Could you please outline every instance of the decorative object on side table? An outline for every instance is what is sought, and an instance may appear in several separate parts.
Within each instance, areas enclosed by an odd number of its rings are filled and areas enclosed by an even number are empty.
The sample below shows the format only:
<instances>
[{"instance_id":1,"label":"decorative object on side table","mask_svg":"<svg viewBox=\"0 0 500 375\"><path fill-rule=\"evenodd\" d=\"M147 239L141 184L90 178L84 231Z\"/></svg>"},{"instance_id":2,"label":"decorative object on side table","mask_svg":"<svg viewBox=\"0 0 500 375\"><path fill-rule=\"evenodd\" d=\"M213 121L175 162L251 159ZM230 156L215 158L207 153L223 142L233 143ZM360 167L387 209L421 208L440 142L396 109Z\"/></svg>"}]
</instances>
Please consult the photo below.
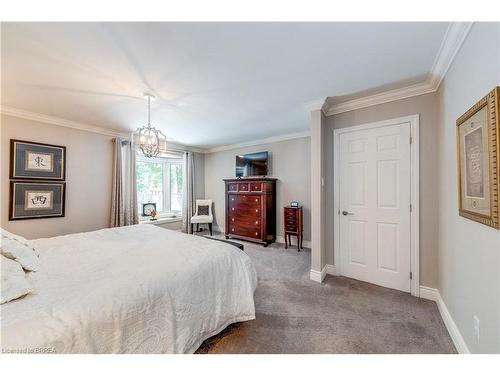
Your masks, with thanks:
<instances>
[{"instance_id":1,"label":"decorative object on side table","mask_svg":"<svg viewBox=\"0 0 500 375\"><path fill-rule=\"evenodd\" d=\"M10 197L9 220L31 219L53 217L65 217L65 182L23 181L11 181L10 186Z\"/></svg>"},{"instance_id":2,"label":"decorative object on side table","mask_svg":"<svg viewBox=\"0 0 500 375\"><path fill-rule=\"evenodd\" d=\"M285 248L288 248L289 243L291 247L291 236L297 236L297 249L299 252L302 248L303 238L303 210L301 205L296 207L291 205L284 207L284 226Z\"/></svg>"},{"instance_id":3,"label":"decorative object on side table","mask_svg":"<svg viewBox=\"0 0 500 375\"><path fill-rule=\"evenodd\" d=\"M295 201L293 201L290 203L290 207L297 208L299 207L299 203Z\"/></svg>"},{"instance_id":4,"label":"decorative object on side table","mask_svg":"<svg viewBox=\"0 0 500 375\"><path fill-rule=\"evenodd\" d=\"M10 179L33 179L54 180L61 181L65 180L66 152L66 147L40 143L11 139L10 144Z\"/></svg>"},{"instance_id":5,"label":"decorative object on side table","mask_svg":"<svg viewBox=\"0 0 500 375\"><path fill-rule=\"evenodd\" d=\"M151 221L155 221L157 220L156 218L157 214L156 210L152 210L150 214L151 218L150 219Z\"/></svg>"},{"instance_id":6,"label":"decorative object on side table","mask_svg":"<svg viewBox=\"0 0 500 375\"><path fill-rule=\"evenodd\" d=\"M146 203L142 204L142 211L141 215L144 217L151 216L151 213L154 211L156 214L156 203Z\"/></svg>"},{"instance_id":7,"label":"decorative object on side table","mask_svg":"<svg viewBox=\"0 0 500 375\"><path fill-rule=\"evenodd\" d=\"M458 175L459 215L464 217L498 229L499 225L498 188L498 150L499 122L499 102L500 88L497 87L479 101L456 121L457 147Z\"/></svg>"}]
</instances>

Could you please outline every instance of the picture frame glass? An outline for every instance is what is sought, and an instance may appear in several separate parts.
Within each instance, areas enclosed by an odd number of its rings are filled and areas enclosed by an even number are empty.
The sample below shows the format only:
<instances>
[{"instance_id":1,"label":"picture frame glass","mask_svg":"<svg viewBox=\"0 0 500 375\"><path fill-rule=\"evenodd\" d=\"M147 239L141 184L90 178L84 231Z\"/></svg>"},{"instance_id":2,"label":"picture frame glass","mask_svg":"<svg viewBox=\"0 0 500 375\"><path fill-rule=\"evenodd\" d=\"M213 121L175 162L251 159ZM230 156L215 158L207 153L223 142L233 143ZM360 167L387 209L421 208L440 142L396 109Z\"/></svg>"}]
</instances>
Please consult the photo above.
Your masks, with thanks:
<instances>
[{"instance_id":1,"label":"picture frame glass","mask_svg":"<svg viewBox=\"0 0 500 375\"><path fill-rule=\"evenodd\" d=\"M489 145L488 117L487 106L484 106L458 126L459 147L461 166L461 178L460 182L461 200L462 205L461 209L476 214L487 216L491 214L490 173L488 143Z\"/></svg>"},{"instance_id":2,"label":"picture frame glass","mask_svg":"<svg viewBox=\"0 0 500 375\"><path fill-rule=\"evenodd\" d=\"M11 181L11 206L9 220L31 219L53 217L63 217L65 209L64 205L65 195L65 182L59 182Z\"/></svg>"},{"instance_id":3,"label":"picture frame glass","mask_svg":"<svg viewBox=\"0 0 500 375\"><path fill-rule=\"evenodd\" d=\"M66 150L65 146L51 145L33 142L17 140L11 139L11 152L10 179L21 179L54 180L65 181Z\"/></svg>"}]
</instances>

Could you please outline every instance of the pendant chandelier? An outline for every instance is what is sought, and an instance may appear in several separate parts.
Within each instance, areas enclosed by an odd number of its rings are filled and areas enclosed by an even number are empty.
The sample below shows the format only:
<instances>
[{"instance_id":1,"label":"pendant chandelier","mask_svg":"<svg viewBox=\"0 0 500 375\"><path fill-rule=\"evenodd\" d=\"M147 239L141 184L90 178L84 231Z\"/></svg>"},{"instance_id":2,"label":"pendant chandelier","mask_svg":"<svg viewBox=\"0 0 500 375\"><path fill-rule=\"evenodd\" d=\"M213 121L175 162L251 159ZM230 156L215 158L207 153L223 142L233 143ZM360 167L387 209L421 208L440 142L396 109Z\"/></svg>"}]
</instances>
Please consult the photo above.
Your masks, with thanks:
<instances>
[{"instance_id":1,"label":"pendant chandelier","mask_svg":"<svg viewBox=\"0 0 500 375\"><path fill-rule=\"evenodd\" d=\"M139 138L139 147L142 152L145 156L149 158L158 156L160 149L160 142L166 142L166 136L162 132L151 125L150 120L150 106L151 100L155 99L154 95L148 94L144 94L144 96L148 101L148 121L146 126L143 126L137 129L136 133L138 134Z\"/></svg>"}]
</instances>

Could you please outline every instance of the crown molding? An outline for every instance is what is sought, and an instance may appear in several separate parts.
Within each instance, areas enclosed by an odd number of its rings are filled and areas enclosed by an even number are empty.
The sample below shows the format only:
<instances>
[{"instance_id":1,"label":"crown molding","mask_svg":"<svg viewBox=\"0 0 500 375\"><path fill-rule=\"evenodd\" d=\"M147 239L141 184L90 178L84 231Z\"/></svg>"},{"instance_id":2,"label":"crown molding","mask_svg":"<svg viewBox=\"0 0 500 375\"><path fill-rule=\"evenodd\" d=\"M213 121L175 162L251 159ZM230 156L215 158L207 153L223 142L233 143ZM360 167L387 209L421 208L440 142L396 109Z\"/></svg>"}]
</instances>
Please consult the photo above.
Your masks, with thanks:
<instances>
[{"instance_id":1,"label":"crown molding","mask_svg":"<svg viewBox=\"0 0 500 375\"><path fill-rule=\"evenodd\" d=\"M428 78L430 84L437 90L461 47L471 28L474 22L451 22L448 27L435 60L432 67L431 72Z\"/></svg>"},{"instance_id":2,"label":"crown molding","mask_svg":"<svg viewBox=\"0 0 500 375\"><path fill-rule=\"evenodd\" d=\"M427 81L412 85L397 89L390 90L380 93L351 100L341 103L330 105L326 112L326 116L342 113L385 103L434 92L436 89Z\"/></svg>"},{"instance_id":3,"label":"crown molding","mask_svg":"<svg viewBox=\"0 0 500 375\"><path fill-rule=\"evenodd\" d=\"M327 104L324 110L326 116L337 114L403 99L409 98L434 92L438 90L441 83L471 29L473 22L452 22L448 27L433 64L432 68L425 81L404 87L383 92L331 105Z\"/></svg>"},{"instance_id":4,"label":"crown molding","mask_svg":"<svg viewBox=\"0 0 500 375\"><path fill-rule=\"evenodd\" d=\"M316 100L305 103L304 106L308 111L313 112L311 111L322 110L325 114L326 105L327 101L327 97L321 97L323 98L316 99Z\"/></svg>"},{"instance_id":5,"label":"crown molding","mask_svg":"<svg viewBox=\"0 0 500 375\"><path fill-rule=\"evenodd\" d=\"M211 153L223 151L240 148L260 145L279 142L293 139L309 137L311 132L305 131L303 132L293 133L285 135L265 138L257 140L242 143L226 145L207 149L205 149L205 153Z\"/></svg>"},{"instance_id":6,"label":"crown molding","mask_svg":"<svg viewBox=\"0 0 500 375\"><path fill-rule=\"evenodd\" d=\"M130 138L130 133L122 132L115 130L73 121L53 116L45 115L12 107L1 105L0 108L0 113L4 115L45 123L53 125L75 129L99 134L114 137Z\"/></svg>"}]
</instances>

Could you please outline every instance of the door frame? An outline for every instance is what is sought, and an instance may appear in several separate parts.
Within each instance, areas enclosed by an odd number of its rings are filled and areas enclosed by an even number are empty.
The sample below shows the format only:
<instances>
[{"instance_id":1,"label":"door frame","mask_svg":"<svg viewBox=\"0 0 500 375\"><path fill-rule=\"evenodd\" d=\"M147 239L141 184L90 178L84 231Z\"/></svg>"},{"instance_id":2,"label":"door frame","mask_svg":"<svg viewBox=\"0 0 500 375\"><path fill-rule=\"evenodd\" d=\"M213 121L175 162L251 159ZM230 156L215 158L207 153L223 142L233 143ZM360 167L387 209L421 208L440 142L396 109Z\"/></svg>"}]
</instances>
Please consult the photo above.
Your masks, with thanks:
<instances>
[{"instance_id":1,"label":"door frame","mask_svg":"<svg viewBox=\"0 0 500 375\"><path fill-rule=\"evenodd\" d=\"M340 219L339 221L340 207L340 191L339 162L340 154L340 135L346 133L406 123L410 126L411 145L410 146L410 195L411 199L410 224L410 270L411 274L410 287L410 292L412 296L420 297L420 266L420 253L419 236L420 232L419 223L419 202L420 188L419 179L419 115L417 114L387 120L362 124L333 130L333 145L334 187L333 197L334 201L334 259L335 271L337 275L342 275L340 256Z\"/></svg>"}]
</instances>

